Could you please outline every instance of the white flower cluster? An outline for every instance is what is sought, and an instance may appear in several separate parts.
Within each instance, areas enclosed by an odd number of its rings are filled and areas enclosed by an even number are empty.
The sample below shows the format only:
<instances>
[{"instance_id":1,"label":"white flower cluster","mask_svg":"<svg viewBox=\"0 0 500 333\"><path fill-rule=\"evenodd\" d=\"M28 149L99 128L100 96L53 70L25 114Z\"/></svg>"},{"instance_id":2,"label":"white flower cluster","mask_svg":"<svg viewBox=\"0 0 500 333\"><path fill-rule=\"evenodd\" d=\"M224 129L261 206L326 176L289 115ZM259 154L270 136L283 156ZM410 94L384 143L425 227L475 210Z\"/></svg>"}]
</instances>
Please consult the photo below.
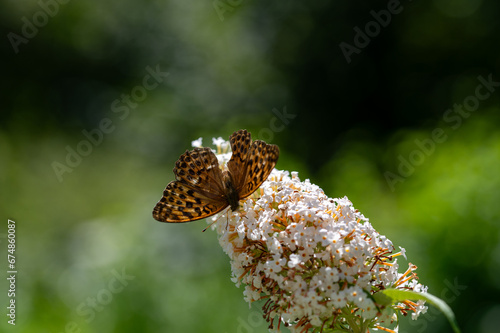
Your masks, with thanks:
<instances>
[{"instance_id":1,"label":"white flower cluster","mask_svg":"<svg viewBox=\"0 0 500 333\"><path fill-rule=\"evenodd\" d=\"M297 172L292 172L273 170L267 181L250 197L240 202L240 211L225 211L224 215L214 216L212 221L219 220L216 224L220 244L231 259L233 282L245 285L244 297L248 303L265 299L264 316L270 323L270 329L278 329L282 323L293 332L319 332L324 330L365 331L368 327L392 331L389 327L396 320L395 311L405 314L411 310L413 319L427 310L423 302L415 303L409 301L384 309L374 302L372 294L387 288L401 288L422 292L428 289L417 282L414 264L404 274L398 273L397 255L405 256L404 249L394 254L394 247L391 241L377 232L364 216L355 209L347 197L334 199L327 197L321 189L308 181L300 181ZM227 161L225 154L221 161Z\"/></svg>"}]
</instances>

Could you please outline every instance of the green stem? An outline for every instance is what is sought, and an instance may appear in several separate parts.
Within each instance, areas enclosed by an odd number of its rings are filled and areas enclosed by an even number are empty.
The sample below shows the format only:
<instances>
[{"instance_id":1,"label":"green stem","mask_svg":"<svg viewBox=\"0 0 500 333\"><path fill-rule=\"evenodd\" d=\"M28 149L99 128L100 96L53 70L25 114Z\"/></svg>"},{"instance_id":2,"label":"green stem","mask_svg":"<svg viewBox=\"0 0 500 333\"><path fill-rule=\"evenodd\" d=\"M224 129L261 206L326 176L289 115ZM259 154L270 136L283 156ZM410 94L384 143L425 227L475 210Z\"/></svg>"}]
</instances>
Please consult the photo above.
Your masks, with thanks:
<instances>
[{"instance_id":1,"label":"green stem","mask_svg":"<svg viewBox=\"0 0 500 333\"><path fill-rule=\"evenodd\" d=\"M343 312L348 323L350 327L350 331L353 333L363 333L363 331L361 329L361 327L359 327L354 317L349 309L344 308L342 311Z\"/></svg>"}]
</instances>

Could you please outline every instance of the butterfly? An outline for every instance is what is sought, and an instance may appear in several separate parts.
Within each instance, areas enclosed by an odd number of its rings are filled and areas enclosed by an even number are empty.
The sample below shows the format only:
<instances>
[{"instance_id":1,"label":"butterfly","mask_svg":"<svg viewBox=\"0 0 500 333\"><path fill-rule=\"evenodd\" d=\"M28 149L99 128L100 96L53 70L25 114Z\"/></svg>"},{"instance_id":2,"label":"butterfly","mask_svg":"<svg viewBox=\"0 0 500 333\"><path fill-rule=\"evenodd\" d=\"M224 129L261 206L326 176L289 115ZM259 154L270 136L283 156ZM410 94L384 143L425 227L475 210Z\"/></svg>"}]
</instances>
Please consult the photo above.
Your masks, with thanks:
<instances>
[{"instance_id":1,"label":"butterfly","mask_svg":"<svg viewBox=\"0 0 500 333\"><path fill-rule=\"evenodd\" d=\"M239 201L249 196L258 189L267 178L275 166L279 156L279 147L260 140L252 141L251 134L245 130L240 130L233 133L229 139L232 155L227 164L227 170L222 171L216 156L210 148L196 148L181 155L175 165L173 171L176 179L167 185L160 200L153 209L153 218L161 222L177 223L193 221L209 217L221 211L229 206L233 212L239 208Z\"/></svg>"}]
</instances>

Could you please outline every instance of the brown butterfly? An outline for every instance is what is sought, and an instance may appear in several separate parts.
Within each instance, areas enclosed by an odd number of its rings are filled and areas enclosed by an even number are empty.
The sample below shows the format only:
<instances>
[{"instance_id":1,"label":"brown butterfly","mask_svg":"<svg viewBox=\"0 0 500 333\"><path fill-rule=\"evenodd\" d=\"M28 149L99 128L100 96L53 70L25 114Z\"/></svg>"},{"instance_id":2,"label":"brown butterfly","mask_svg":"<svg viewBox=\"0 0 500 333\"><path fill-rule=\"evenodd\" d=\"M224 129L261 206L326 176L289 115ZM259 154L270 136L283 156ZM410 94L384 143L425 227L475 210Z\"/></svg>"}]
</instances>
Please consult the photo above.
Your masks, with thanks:
<instances>
[{"instance_id":1,"label":"brown butterfly","mask_svg":"<svg viewBox=\"0 0 500 333\"><path fill-rule=\"evenodd\" d=\"M279 147L259 140L252 141L250 133L245 130L239 130L231 135L229 139L232 151L232 155L227 165L227 171L221 171L217 158L210 148L196 148L181 155L173 170L176 179L167 185L162 197L153 210L153 217L160 222L187 222L205 218L214 215L229 206L233 212L238 209L240 200L249 196L260 187L267 178L275 166L279 156Z\"/></svg>"}]
</instances>

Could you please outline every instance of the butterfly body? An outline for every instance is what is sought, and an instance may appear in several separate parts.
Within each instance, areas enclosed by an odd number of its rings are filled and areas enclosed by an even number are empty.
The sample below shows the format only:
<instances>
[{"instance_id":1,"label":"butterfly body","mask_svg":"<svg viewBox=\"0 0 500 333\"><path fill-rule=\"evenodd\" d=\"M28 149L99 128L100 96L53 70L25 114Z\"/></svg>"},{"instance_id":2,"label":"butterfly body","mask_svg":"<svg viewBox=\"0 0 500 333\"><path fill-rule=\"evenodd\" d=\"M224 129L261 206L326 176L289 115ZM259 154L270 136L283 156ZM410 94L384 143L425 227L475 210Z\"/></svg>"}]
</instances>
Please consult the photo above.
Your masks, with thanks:
<instances>
[{"instance_id":1,"label":"butterfly body","mask_svg":"<svg viewBox=\"0 0 500 333\"><path fill-rule=\"evenodd\" d=\"M229 206L233 212L238 209L240 200L245 198L252 194L268 177L275 165L279 156L279 148L275 145L271 145L259 140L252 141L250 133L245 130L240 130L230 135L230 141L232 152L231 158L227 164L227 170L221 171L217 158L210 148L196 148L181 155L173 171L177 179L168 184L163 193L162 197L153 210L153 217L158 221L171 223L188 222L212 216Z\"/></svg>"},{"instance_id":2,"label":"butterfly body","mask_svg":"<svg viewBox=\"0 0 500 333\"><path fill-rule=\"evenodd\" d=\"M238 192L235 187L230 173L228 171L224 171L223 173L224 189L226 201L227 201L232 211L236 211L239 207L239 197Z\"/></svg>"}]
</instances>

